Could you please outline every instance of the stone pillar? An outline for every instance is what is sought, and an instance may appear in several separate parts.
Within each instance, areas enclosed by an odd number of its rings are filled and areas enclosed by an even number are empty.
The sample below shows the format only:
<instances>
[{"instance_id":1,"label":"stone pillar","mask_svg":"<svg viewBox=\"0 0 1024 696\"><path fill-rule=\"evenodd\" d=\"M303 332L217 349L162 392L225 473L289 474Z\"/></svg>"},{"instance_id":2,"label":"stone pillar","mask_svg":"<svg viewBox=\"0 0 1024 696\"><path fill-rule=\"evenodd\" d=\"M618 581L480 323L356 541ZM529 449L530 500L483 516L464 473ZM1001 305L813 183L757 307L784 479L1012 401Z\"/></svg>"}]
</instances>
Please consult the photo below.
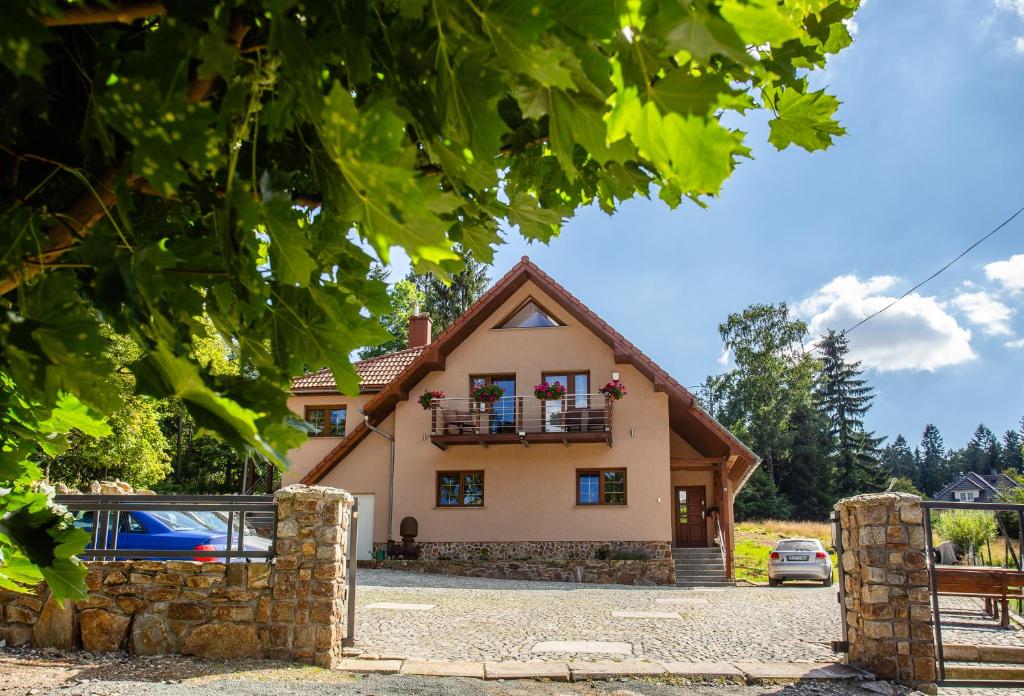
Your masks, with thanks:
<instances>
[{"instance_id":1,"label":"stone pillar","mask_svg":"<svg viewBox=\"0 0 1024 696\"><path fill-rule=\"evenodd\" d=\"M842 561L845 577L845 610L848 624L849 663L870 670L879 678L898 682L929 693L936 693L937 668L923 520L924 511L919 497L903 493L864 494L839 501L836 506L841 521L844 552Z\"/></svg>"},{"instance_id":2,"label":"stone pillar","mask_svg":"<svg viewBox=\"0 0 1024 696\"><path fill-rule=\"evenodd\" d=\"M276 554L271 575L272 594L266 607L261 607L261 619L266 621L267 657L308 662L331 669L340 660L345 627L344 605L347 598L346 559L349 526L354 499L348 492L330 487L291 485L274 493L278 511Z\"/></svg>"}]
</instances>

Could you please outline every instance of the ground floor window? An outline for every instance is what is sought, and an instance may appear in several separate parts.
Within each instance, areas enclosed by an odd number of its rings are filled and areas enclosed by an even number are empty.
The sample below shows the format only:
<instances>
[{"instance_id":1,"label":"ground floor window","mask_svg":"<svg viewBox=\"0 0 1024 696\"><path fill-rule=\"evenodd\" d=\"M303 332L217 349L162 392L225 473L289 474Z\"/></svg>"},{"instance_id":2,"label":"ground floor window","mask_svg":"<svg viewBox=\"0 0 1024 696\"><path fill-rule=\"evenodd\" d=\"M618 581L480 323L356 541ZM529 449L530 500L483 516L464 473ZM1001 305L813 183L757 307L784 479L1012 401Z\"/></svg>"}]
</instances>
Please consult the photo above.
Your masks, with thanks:
<instances>
[{"instance_id":1,"label":"ground floor window","mask_svg":"<svg viewBox=\"0 0 1024 696\"><path fill-rule=\"evenodd\" d=\"M484 497L484 472L480 471L446 471L437 473L437 507L478 507L483 505Z\"/></svg>"},{"instance_id":2,"label":"ground floor window","mask_svg":"<svg viewBox=\"0 0 1024 696\"><path fill-rule=\"evenodd\" d=\"M318 430L311 436L334 437L340 437L345 435L345 429L347 408L343 406L319 406L313 407L307 406L305 410L305 421Z\"/></svg>"},{"instance_id":3,"label":"ground floor window","mask_svg":"<svg viewBox=\"0 0 1024 696\"><path fill-rule=\"evenodd\" d=\"M582 469L577 471L577 505L626 505L626 469Z\"/></svg>"}]
</instances>

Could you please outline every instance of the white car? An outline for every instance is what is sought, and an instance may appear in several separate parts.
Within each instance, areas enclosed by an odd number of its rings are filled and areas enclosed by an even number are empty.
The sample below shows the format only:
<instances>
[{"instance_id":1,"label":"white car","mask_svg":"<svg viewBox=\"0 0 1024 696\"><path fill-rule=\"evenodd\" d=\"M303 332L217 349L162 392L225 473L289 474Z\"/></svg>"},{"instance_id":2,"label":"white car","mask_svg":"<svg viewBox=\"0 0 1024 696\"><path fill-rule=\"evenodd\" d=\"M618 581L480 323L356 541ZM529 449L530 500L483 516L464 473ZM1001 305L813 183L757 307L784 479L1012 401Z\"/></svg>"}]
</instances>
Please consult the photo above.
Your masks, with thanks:
<instances>
[{"instance_id":1,"label":"white car","mask_svg":"<svg viewBox=\"0 0 1024 696\"><path fill-rule=\"evenodd\" d=\"M820 580L824 586L831 586L833 582L833 565L828 553L820 541L816 539L786 539L779 542L770 554L768 567L769 585L774 587L786 580Z\"/></svg>"}]
</instances>

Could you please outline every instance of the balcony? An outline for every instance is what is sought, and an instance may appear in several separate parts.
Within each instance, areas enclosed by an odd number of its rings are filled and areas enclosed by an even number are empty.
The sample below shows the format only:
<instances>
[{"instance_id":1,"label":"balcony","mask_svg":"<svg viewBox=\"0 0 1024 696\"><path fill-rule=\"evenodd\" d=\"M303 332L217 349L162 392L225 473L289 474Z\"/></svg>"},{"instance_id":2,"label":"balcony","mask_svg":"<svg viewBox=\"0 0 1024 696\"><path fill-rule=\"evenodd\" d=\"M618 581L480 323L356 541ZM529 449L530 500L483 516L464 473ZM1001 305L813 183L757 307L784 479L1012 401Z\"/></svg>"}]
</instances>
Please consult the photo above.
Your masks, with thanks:
<instances>
[{"instance_id":1,"label":"balcony","mask_svg":"<svg viewBox=\"0 0 1024 696\"><path fill-rule=\"evenodd\" d=\"M612 443L612 426L613 400L602 393L594 394L571 394L555 400L541 401L530 395L503 396L493 403L479 403L470 398L453 398L435 399L431 404L431 442L442 450L454 445L519 444L523 446L542 443L605 443L610 447Z\"/></svg>"}]
</instances>

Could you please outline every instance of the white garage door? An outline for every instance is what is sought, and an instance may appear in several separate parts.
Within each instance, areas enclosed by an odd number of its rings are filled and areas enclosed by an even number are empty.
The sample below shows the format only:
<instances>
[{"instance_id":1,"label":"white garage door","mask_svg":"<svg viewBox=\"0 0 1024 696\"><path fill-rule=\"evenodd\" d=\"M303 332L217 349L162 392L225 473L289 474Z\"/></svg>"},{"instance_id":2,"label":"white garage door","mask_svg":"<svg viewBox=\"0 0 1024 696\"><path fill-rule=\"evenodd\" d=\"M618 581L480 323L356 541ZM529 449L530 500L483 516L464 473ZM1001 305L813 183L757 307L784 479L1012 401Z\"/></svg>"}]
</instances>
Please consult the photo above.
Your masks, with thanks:
<instances>
[{"instance_id":1,"label":"white garage door","mask_svg":"<svg viewBox=\"0 0 1024 696\"><path fill-rule=\"evenodd\" d=\"M374 511L374 494L358 494L354 496L358 502L358 510L359 514L357 532L356 556L357 560L372 560L372 554Z\"/></svg>"}]
</instances>

